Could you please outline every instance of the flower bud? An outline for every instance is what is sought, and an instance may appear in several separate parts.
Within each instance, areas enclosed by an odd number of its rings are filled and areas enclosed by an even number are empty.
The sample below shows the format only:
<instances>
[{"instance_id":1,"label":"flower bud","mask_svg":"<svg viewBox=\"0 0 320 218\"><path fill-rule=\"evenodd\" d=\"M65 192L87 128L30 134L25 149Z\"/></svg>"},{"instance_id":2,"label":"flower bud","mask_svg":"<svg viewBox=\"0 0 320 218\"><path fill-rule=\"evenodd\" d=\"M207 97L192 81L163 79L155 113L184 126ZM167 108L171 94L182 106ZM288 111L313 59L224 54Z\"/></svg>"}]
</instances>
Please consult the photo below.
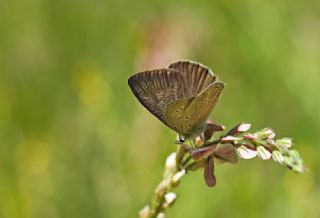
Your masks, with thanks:
<instances>
[{"instance_id":1,"label":"flower bud","mask_svg":"<svg viewBox=\"0 0 320 218\"><path fill-rule=\"evenodd\" d=\"M258 138L253 134L249 133L245 134L244 134L243 138L246 139L250 140L254 140Z\"/></svg>"},{"instance_id":2,"label":"flower bud","mask_svg":"<svg viewBox=\"0 0 320 218\"><path fill-rule=\"evenodd\" d=\"M296 150L290 150L289 152L289 156L292 158L296 159L300 159L300 155L298 151Z\"/></svg>"},{"instance_id":3,"label":"flower bud","mask_svg":"<svg viewBox=\"0 0 320 218\"><path fill-rule=\"evenodd\" d=\"M185 175L185 173L186 173L184 169L182 169L182 170L176 173L172 178L172 180L171 180L174 185L178 184L178 183L183 175Z\"/></svg>"},{"instance_id":4,"label":"flower bud","mask_svg":"<svg viewBox=\"0 0 320 218\"><path fill-rule=\"evenodd\" d=\"M161 212L159 213L158 214L156 218L165 218L165 214Z\"/></svg>"},{"instance_id":5,"label":"flower bud","mask_svg":"<svg viewBox=\"0 0 320 218\"><path fill-rule=\"evenodd\" d=\"M268 136L268 139L274 139L275 135L274 131L273 133Z\"/></svg>"},{"instance_id":6,"label":"flower bud","mask_svg":"<svg viewBox=\"0 0 320 218\"><path fill-rule=\"evenodd\" d=\"M284 158L280 151L275 150L275 151L272 152L272 156L273 160L280 163L281 165L284 161Z\"/></svg>"},{"instance_id":7,"label":"flower bud","mask_svg":"<svg viewBox=\"0 0 320 218\"><path fill-rule=\"evenodd\" d=\"M157 189L156 187L155 194L158 196L163 196L165 192L166 193L168 189L168 188L171 183L171 179L169 178L165 178L167 179L162 180L160 184L158 184Z\"/></svg>"},{"instance_id":8,"label":"flower bud","mask_svg":"<svg viewBox=\"0 0 320 218\"><path fill-rule=\"evenodd\" d=\"M306 169L303 164L303 160L300 157L298 152L296 151L294 151L293 157L290 150L289 156L290 155L289 157L284 157L284 162L287 167L291 169L295 172L298 173L302 173L306 171Z\"/></svg>"},{"instance_id":9,"label":"flower bud","mask_svg":"<svg viewBox=\"0 0 320 218\"><path fill-rule=\"evenodd\" d=\"M267 142L266 146L268 147L272 147L276 146L275 140L273 139L267 139L266 142Z\"/></svg>"},{"instance_id":10,"label":"flower bud","mask_svg":"<svg viewBox=\"0 0 320 218\"><path fill-rule=\"evenodd\" d=\"M228 135L228 136L221 138L221 142L223 143L227 143L236 142L238 139L239 141L239 138L232 136Z\"/></svg>"},{"instance_id":11,"label":"flower bud","mask_svg":"<svg viewBox=\"0 0 320 218\"><path fill-rule=\"evenodd\" d=\"M256 133L255 132L256 137L263 140L264 139L271 139L275 137L275 134L271 128L265 128L260 131Z\"/></svg>"},{"instance_id":12,"label":"flower bud","mask_svg":"<svg viewBox=\"0 0 320 218\"><path fill-rule=\"evenodd\" d=\"M174 192L170 192L166 194L165 193L164 199L165 197L165 200L169 207L175 200L176 200L177 196Z\"/></svg>"},{"instance_id":13,"label":"flower bud","mask_svg":"<svg viewBox=\"0 0 320 218\"><path fill-rule=\"evenodd\" d=\"M254 158L257 154L258 152L255 150L250 149L248 148L243 145L241 145L238 149L237 147L237 152L240 158L245 159L250 159Z\"/></svg>"},{"instance_id":14,"label":"flower bud","mask_svg":"<svg viewBox=\"0 0 320 218\"><path fill-rule=\"evenodd\" d=\"M283 139L278 139L276 142L276 146L277 146L279 150L286 150L291 147L293 143L292 144L292 139L290 138L281 138Z\"/></svg>"},{"instance_id":15,"label":"flower bud","mask_svg":"<svg viewBox=\"0 0 320 218\"><path fill-rule=\"evenodd\" d=\"M239 134L247 131L251 128L251 124L247 123L243 123L239 124L230 130L227 134L227 135L234 136L238 135Z\"/></svg>"},{"instance_id":16,"label":"flower bud","mask_svg":"<svg viewBox=\"0 0 320 218\"><path fill-rule=\"evenodd\" d=\"M139 217L142 218L147 218L152 217L153 212L148 204L147 206L146 206L139 211Z\"/></svg>"},{"instance_id":17,"label":"flower bud","mask_svg":"<svg viewBox=\"0 0 320 218\"><path fill-rule=\"evenodd\" d=\"M238 132L240 133L248 131L251 127L251 124L247 123L243 123L239 125L238 128Z\"/></svg>"},{"instance_id":18,"label":"flower bud","mask_svg":"<svg viewBox=\"0 0 320 218\"><path fill-rule=\"evenodd\" d=\"M258 138L253 134L247 133L249 134L244 134L243 138L249 140L254 140Z\"/></svg>"},{"instance_id":19,"label":"flower bud","mask_svg":"<svg viewBox=\"0 0 320 218\"><path fill-rule=\"evenodd\" d=\"M171 153L169 156L168 156L166 160L165 165L166 170L172 172L176 170L176 152Z\"/></svg>"},{"instance_id":20,"label":"flower bud","mask_svg":"<svg viewBox=\"0 0 320 218\"><path fill-rule=\"evenodd\" d=\"M272 156L271 152L266 149L266 148L262 146L258 146L257 148L258 156L260 159L265 160L270 159L271 155Z\"/></svg>"}]
</instances>

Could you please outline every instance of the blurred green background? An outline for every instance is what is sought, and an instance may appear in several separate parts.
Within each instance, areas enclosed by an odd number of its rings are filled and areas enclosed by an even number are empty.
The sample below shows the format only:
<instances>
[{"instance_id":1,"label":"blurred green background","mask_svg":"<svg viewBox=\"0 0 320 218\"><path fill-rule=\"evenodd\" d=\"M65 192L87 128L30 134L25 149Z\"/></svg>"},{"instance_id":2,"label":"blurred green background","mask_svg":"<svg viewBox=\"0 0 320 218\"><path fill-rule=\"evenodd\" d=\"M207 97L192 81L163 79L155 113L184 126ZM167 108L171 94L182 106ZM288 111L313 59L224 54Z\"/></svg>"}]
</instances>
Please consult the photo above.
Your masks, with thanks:
<instances>
[{"instance_id":1,"label":"blurred green background","mask_svg":"<svg viewBox=\"0 0 320 218\"><path fill-rule=\"evenodd\" d=\"M297 149L301 152L310 171L303 175L294 174L272 161L251 160L241 161L236 165L225 164L216 167L218 182L214 189L206 187L201 172L192 173L184 177L177 191L179 198L174 207L168 210L168 217L320 217L320 158L318 158L320 137L320 93L320 1L255 0L235 1L230 0L208 1L114 1L49 1L45 0L11 1L5 0L0 3L0 218L44 218L69 217L86 218L115 217L119 218L136 217L139 210L148 203L154 189L161 178L166 155L175 150L175 133L168 129L142 107L134 97L127 84L128 77L138 71L165 66L177 59L191 59L209 66L227 85L212 117L219 123L231 127L243 121L252 123L254 131L267 126L273 127L279 137L294 137Z\"/></svg>"}]
</instances>

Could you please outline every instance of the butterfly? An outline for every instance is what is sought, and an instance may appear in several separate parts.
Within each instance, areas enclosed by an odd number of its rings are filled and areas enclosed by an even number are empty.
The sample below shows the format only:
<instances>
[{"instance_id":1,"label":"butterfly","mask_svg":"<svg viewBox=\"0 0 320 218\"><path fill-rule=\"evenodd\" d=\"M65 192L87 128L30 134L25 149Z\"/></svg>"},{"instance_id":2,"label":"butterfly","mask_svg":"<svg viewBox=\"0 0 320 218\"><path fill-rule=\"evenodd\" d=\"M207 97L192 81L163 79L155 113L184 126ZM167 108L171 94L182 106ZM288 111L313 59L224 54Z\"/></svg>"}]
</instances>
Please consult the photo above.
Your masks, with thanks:
<instances>
[{"instance_id":1,"label":"butterfly","mask_svg":"<svg viewBox=\"0 0 320 218\"><path fill-rule=\"evenodd\" d=\"M142 105L150 112L166 125L179 134L179 138L180 144L187 139L193 139L200 134L206 129L206 121L215 106L224 87L224 83L216 80L216 77L210 69L202 64L190 61L178 61L171 64L167 68L151 70L140 72L132 76L128 79L128 83L133 93Z\"/></svg>"}]
</instances>

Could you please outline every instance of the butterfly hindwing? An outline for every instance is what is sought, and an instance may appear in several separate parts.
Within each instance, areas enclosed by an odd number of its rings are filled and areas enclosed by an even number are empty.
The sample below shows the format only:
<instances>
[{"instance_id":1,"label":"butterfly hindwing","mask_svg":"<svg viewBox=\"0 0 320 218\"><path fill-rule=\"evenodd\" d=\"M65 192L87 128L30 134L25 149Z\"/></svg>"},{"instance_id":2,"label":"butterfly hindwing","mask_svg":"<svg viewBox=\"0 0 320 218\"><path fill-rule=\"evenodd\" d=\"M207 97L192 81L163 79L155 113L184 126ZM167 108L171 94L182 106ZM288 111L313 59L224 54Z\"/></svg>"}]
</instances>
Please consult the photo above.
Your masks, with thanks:
<instances>
[{"instance_id":1,"label":"butterfly hindwing","mask_svg":"<svg viewBox=\"0 0 320 218\"><path fill-rule=\"evenodd\" d=\"M210 85L201 93L194 99L192 106L193 107L190 106L186 112L187 114L190 113L194 113L194 116L192 116L191 122L194 123L198 124L206 121L206 120L214 108L221 94L224 87L224 86L223 82L217 81ZM195 112L192 111L197 111Z\"/></svg>"},{"instance_id":2,"label":"butterfly hindwing","mask_svg":"<svg viewBox=\"0 0 320 218\"><path fill-rule=\"evenodd\" d=\"M194 99L194 97L189 97L191 98L187 98L175 101L171 103L167 106L165 116L166 114L166 119L169 125L173 129L178 133L181 135L184 135L183 128L183 126L182 126L186 118L185 113L185 112ZM189 118L188 116L187 119Z\"/></svg>"},{"instance_id":3,"label":"butterfly hindwing","mask_svg":"<svg viewBox=\"0 0 320 218\"><path fill-rule=\"evenodd\" d=\"M212 83L214 82L216 78L212 71L207 67L199 63L194 62L190 61L178 61L171 64L170 64L168 68L176 69L177 70L182 74L183 82L183 90L184 96L185 98L197 96L197 95Z\"/></svg>"}]
</instances>

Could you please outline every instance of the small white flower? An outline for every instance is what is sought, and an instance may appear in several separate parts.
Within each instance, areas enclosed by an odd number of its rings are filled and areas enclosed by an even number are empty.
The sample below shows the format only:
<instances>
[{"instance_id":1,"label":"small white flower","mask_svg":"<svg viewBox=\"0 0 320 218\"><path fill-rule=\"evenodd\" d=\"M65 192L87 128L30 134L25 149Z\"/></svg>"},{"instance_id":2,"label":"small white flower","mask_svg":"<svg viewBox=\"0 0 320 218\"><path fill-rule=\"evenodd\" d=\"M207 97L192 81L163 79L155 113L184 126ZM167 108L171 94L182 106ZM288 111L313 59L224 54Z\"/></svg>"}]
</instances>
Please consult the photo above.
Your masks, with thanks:
<instances>
[{"instance_id":1,"label":"small white flower","mask_svg":"<svg viewBox=\"0 0 320 218\"><path fill-rule=\"evenodd\" d=\"M149 205L146 206L139 211L139 214L140 218L146 218L150 217L150 216L152 213L152 211Z\"/></svg>"},{"instance_id":2,"label":"small white flower","mask_svg":"<svg viewBox=\"0 0 320 218\"><path fill-rule=\"evenodd\" d=\"M272 155L270 151L269 151L265 148L262 146L258 146L257 149L258 153L258 157L263 160L265 160L270 159Z\"/></svg>"},{"instance_id":3,"label":"small white flower","mask_svg":"<svg viewBox=\"0 0 320 218\"><path fill-rule=\"evenodd\" d=\"M172 177L172 181L173 183L177 183L181 178L184 174L185 176L185 169L182 170L178 172Z\"/></svg>"},{"instance_id":4,"label":"small white flower","mask_svg":"<svg viewBox=\"0 0 320 218\"><path fill-rule=\"evenodd\" d=\"M285 159L283 155L278 151L273 151L272 156L273 160L280 163L281 165L283 163Z\"/></svg>"},{"instance_id":5,"label":"small white flower","mask_svg":"<svg viewBox=\"0 0 320 218\"><path fill-rule=\"evenodd\" d=\"M158 214L156 218L165 218L165 214L161 212L159 213Z\"/></svg>"},{"instance_id":6,"label":"small white flower","mask_svg":"<svg viewBox=\"0 0 320 218\"><path fill-rule=\"evenodd\" d=\"M166 194L165 194L164 198L165 198L167 204L169 204L169 205L173 203L177 197L177 196L174 192L170 192Z\"/></svg>"},{"instance_id":7,"label":"small white flower","mask_svg":"<svg viewBox=\"0 0 320 218\"><path fill-rule=\"evenodd\" d=\"M278 146L282 146L286 148L290 148L292 145L292 139L290 138L283 138L276 141L276 142Z\"/></svg>"},{"instance_id":8,"label":"small white flower","mask_svg":"<svg viewBox=\"0 0 320 218\"><path fill-rule=\"evenodd\" d=\"M244 123L240 124L238 128L238 132L245 132L251 128L251 124L247 123Z\"/></svg>"},{"instance_id":9,"label":"small white flower","mask_svg":"<svg viewBox=\"0 0 320 218\"><path fill-rule=\"evenodd\" d=\"M261 139L271 138L269 139L271 139L275 137L275 134L271 128L265 128L260 131L256 133L256 136Z\"/></svg>"},{"instance_id":10,"label":"small white flower","mask_svg":"<svg viewBox=\"0 0 320 218\"><path fill-rule=\"evenodd\" d=\"M275 137L275 133L274 132L268 136L268 139L274 139Z\"/></svg>"},{"instance_id":11,"label":"small white flower","mask_svg":"<svg viewBox=\"0 0 320 218\"><path fill-rule=\"evenodd\" d=\"M224 137L220 140L223 142L232 142L238 140L238 138L233 136L228 136Z\"/></svg>"},{"instance_id":12,"label":"small white flower","mask_svg":"<svg viewBox=\"0 0 320 218\"><path fill-rule=\"evenodd\" d=\"M249 149L246 147L242 145L243 146L241 146L238 148L237 149L238 154L240 158L246 159L250 159L255 157L258 153L257 151Z\"/></svg>"},{"instance_id":13,"label":"small white flower","mask_svg":"<svg viewBox=\"0 0 320 218\"><path fill-rule=\"evenodd\" d=\"M248 133L244 135L243 138L246 139L250 140L254 140L258 137L254 134L252 134Z\"/></svg>"},{"instance_id":14,"label":"small white flower","mask_svg":"<svg viewBox=\"0 0 320 218\"><path fill-rule=\"evenodd\" d=\"M174 171L176 168L176 153L174 152L172 153L167 157L165 165L166 169L170 171Z\"/></svg>"}]
</instances>

